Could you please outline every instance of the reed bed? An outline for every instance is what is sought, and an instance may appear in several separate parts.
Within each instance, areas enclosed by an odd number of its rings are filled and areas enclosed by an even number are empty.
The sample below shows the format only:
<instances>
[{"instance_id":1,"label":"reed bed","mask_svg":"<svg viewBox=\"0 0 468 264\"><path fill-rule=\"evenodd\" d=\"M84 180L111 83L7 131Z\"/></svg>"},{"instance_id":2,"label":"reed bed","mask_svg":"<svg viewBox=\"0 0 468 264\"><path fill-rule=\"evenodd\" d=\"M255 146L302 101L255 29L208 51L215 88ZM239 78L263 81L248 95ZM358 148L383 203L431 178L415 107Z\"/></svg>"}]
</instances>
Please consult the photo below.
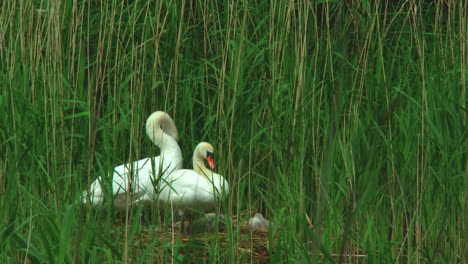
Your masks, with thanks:
<instances>
[{"instance_id":1,"label":"reed bed","mask_svg":"<svg viewBox=\"0 0 468 264\"><path fill-rule=\"evenodd\" d=\"M281 1L107 1L11 0L0 2L0 140L0 263L9 263L421 263L465 263L467 255L468 159L466 94L468 62L467 1ZM135 208L119 214L110 205L103 210L94 210L80 203L80 194L98 175L109 175L116 165L158 154L158 150L146 137L144 126L147 117L155 110L164 110L173 117L179 130L184 167L190 168L192 152L198 141L209 141L214 145L218 172L227 178L232 191L220 210L232 219L223 233L188 236L167 230L173 223L169 208ZM268 232L248 229L247 221L257 211L274 222Z\"/></svg>"}]
</instances>

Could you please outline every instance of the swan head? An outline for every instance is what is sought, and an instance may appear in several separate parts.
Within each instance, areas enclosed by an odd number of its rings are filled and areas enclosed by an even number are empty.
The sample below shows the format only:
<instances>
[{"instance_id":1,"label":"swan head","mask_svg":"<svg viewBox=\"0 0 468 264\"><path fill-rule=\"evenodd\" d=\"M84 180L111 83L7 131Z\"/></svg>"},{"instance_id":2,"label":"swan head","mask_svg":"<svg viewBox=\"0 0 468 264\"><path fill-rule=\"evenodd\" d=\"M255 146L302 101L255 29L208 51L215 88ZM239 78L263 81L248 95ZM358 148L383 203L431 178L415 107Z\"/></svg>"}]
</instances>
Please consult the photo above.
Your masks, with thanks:
<instances>
[{"instance_id":1,"label":"swan head","mask_svg":"<svg viewBox=\"0 0 468 264\"><path fill-rule=\"evenodd\" d=\"M160 129L165 133L170 136L175 140L178 141L178 132L175 123L167 113L160 111L156 111L151 114L148 118L146 124L146 131L149 137L152 138L156 133L156 131Z\"/></svg>"},{"instance_id":2,"label":"swan head","mask_svg":"<svg viewBox=\"0 0 468 264\"><path fill-rule=\"evenodd\" d=\"M214 154L213 156L214 149L212 145L210 143L206 142L200 142L196 147L196 152L195 154L199 157L203 157L203 159L207 160L208 163L212 170L213 169L215 168L214 158Z\"/></svg>"}]
</instances>

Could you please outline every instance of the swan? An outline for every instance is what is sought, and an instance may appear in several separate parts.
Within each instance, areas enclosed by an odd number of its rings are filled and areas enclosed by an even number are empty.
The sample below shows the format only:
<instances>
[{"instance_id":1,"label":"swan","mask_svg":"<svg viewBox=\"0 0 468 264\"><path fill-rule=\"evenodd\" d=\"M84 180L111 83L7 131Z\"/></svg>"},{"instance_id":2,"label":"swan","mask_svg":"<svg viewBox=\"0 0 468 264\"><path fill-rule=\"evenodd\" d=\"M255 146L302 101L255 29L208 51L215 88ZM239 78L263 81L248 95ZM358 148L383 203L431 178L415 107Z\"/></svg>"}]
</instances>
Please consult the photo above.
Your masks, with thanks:
<instances>
[{"instance_id":1,"label":"swan","mask_svg":"<svg viewBox=\"0 0 468 264\"><path fill-rule=\"evenodd\" d=\"M158 199L161 204L171 204L177 209L179 216L183 217L185 211L207 211L215 208L223 197L226 197L229 192L229 185L225 178L209 169L205 165L204 161L205 159L213 170L215 167L213 156L213 146L206 142L201 142L196 147L193 154L193 170L187 169L176 170L161 181L159 186L159 195Z\"/></svg>"},{"instance_id":2,"label":"swan","mask_svg":"<svg viewBox=\"0 0 468 264\"><path fill-rule=\"evenodd\" d=\"M174 122L167 113L160 111L156 111L149 116L146 123L146 132L151 141L160 148L160 156L142 159L131 163L120 165L114 168L114 172L112 178L112 191L114 202L114 208L121 210L127 208L129 204L137 201L141 201L149 203L153 201L154 197L154 187L160 176L164 177L174 171L182 168L182 154L177 142L178 138L178 132ZM103 185L106 184L105 179L99 177L91 183L89 190L85 190L82 194L82 199L83 203L89 203L94 206L102 204L105 196Z\"/></svg>"}]
</instances>

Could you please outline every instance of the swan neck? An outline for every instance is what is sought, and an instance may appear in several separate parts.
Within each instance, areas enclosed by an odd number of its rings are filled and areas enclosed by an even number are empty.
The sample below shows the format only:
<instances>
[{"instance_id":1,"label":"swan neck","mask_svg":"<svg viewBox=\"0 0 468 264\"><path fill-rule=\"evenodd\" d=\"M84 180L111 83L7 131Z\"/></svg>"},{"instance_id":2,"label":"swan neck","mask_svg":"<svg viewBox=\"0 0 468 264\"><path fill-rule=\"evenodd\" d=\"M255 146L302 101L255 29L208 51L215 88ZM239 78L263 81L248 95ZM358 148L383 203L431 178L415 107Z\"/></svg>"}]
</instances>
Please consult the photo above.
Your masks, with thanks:
<instances>
[{"instance_id":1,"label":"swan neck","mask_svg":"<svg viewBox=\"0 0 468 264\"><path fill-rule=\"evenodd\" d=\"M167 134L163 132L162 134L163 134L158 146L160 147L161 151L161 153L164 153L168 151L172 151L177 150L181 153L180 149L178 145L177 141Z\"/></svg>"},{"instance_id":2,"label":"swan neck","mask_svg":"<svg viewBox=\"0 0 468 264\"><path fill-rule=\"evenodd\" d=\"M173 147L177 145L178 147L177 141L162 129L163 124L166 124L168 131L176 130L175 126L174 128L170 127L172 123L168 121L170 120L165 120L165 116L161 118L157 118L157 119L153 121L149 121L147 125L146 130L148 136L153 143L163 150L163 148L168 147Z\"/></svg>"},{"instance_id":3,"label":"swan neck","mask_svg":"<svg viewBox=\"0 0 468 264\"><path fill-rule=\"evenodd\" d=\"M209 175L211 174L211 170L206 167L204 161L204 159L201 154L197 151L194 152L193 161L193 167L196 172L201 175Z\"/></svg>"}]
</instances>

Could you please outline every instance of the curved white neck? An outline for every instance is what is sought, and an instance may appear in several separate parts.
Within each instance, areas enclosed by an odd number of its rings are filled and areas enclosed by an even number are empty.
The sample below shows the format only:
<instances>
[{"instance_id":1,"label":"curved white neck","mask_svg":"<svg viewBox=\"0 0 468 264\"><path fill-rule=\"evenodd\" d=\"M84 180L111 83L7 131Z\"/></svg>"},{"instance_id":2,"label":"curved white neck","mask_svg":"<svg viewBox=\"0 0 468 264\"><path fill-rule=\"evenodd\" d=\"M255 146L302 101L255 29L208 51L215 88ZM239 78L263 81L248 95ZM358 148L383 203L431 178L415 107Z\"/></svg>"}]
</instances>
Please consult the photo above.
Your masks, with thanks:
<instances>
[{"instance_id":1,"label":"curved white neck","mask_svg":"<svg viewBox=\"0 0 468 264\"><path fill-rule=\"evenodd\" d=\"M167 133L164 132L162 128L167 122L165 119L167 118L163 115L158 115L154 116L154 113L148 120L146 126L146 132L151 141L160 148L162 149L166 143L167 141L170 145L172 138L172 141L176 141ZM164 129L166 129L170 126L166 126L166 128Z\"/></svg>"},{"instance_id":2,"label":"curved white neck","mask_svg":"<svg viewBox=\"0 0 468 264\"><path fill-rule=\"evenodd\" d=\"M160 148L161 152L161 156L169 156L176 155L181 157L181 151L176 140L170 134L177 136L177 130L174 123L166 113L157 113L152 115L147 122L146 128L146 132L148 136L153 143ZM164 132L167 131L168 133Z\"/></svg>"},{"instance_id":3,"label":"curved white neck","mask_svg":"<svg viewBox=\"0 0 468 264\"><path fill-rule=\"evenodd\" d=\"M193 157L193 167L194 171L201 175L206 176L210 176L213 174L211 170L207 168L204 162L204 158L200 155L198 151L195 151Z\"/></svg>"}]
</instances>

